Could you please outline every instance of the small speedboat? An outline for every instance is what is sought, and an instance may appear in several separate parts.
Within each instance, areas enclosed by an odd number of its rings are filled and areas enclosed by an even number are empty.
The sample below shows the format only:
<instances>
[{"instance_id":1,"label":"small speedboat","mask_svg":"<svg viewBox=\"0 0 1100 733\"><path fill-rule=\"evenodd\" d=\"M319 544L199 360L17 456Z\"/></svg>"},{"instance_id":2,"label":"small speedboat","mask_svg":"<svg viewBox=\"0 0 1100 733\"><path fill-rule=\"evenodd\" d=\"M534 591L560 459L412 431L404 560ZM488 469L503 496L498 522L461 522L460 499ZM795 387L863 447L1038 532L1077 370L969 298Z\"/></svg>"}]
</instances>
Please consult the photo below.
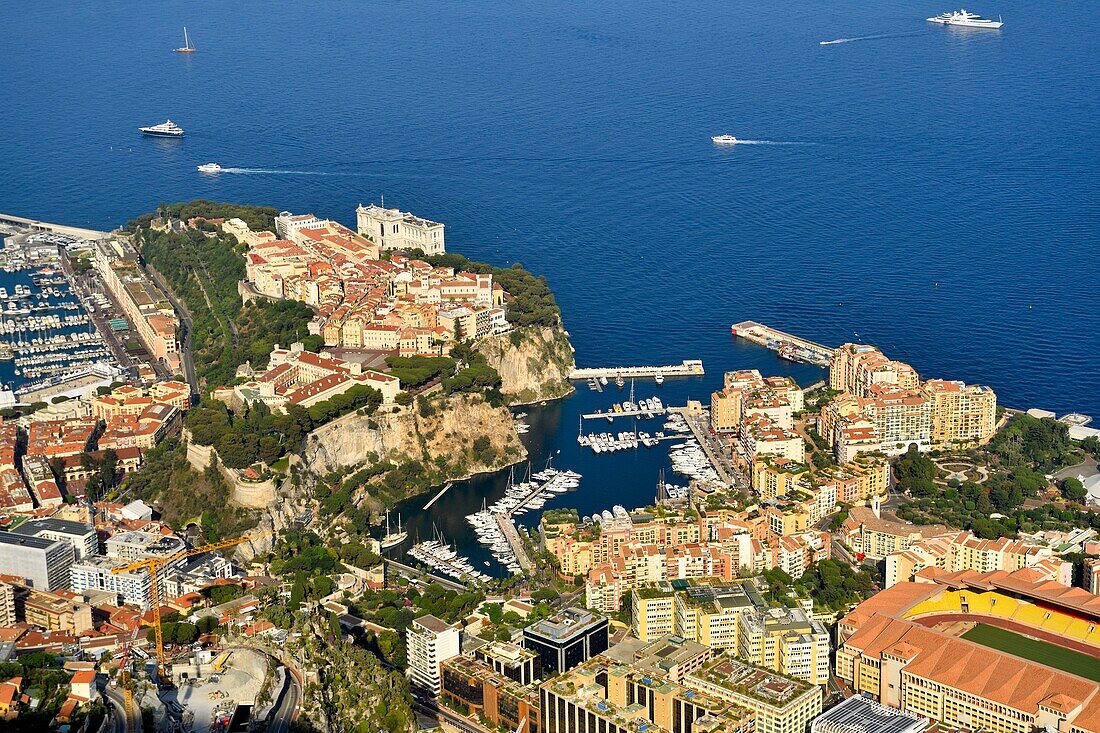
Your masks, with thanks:
<instances>
[{"instance_id":1,"label":"small speedboat","mask_svg":"<svg viewBox=\"0 0 1100 733\"><path fill-rule=\"evenodd\" d=\"M197 166L197 171L204 173L217 173L221 171L222 167L217 163L212 162Z\"/></svg>"},{"instance_id":2,"label":"small speedboat","mask_svg":"<svg viewBox=\"0 0 1100 733\"><path fill-rule=\"evenodd\" d=\"M727 134L713 136L711 137L713 143L721 145L733 145L739 142L735 136Z\"/></svg>"}]
</instances>

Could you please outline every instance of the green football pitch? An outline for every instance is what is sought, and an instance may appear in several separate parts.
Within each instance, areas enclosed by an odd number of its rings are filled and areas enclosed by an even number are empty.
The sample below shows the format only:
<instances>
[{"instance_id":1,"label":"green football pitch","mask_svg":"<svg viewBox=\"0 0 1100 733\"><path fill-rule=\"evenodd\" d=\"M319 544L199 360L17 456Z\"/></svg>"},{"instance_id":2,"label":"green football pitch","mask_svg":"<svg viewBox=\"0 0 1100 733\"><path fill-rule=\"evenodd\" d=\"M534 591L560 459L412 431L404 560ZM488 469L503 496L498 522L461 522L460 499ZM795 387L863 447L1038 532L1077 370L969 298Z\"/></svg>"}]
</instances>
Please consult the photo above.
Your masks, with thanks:
<instances>
[{"instance_id":1,"label":"green football pitch","mask_svg":"<svg viewBox=\"0 0 1100 733\"><path fill-rule=\"evenodd\" d=\"M989 625L980 623L962 635L964 639L1073 674L1100 682L1100 659L1095 657Z\"/></svg>"}]
</instances>

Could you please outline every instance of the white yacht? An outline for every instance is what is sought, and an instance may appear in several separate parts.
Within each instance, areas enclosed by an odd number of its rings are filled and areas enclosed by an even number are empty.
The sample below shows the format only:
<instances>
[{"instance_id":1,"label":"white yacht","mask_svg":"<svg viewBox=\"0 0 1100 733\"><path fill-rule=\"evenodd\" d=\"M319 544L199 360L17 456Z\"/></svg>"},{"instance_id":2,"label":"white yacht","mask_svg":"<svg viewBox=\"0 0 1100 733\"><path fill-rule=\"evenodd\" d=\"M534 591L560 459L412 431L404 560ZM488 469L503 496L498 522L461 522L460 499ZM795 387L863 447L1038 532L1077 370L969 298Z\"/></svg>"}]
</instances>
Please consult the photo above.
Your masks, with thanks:
<instances>
[{"instance_id":1,"label":"white yacht","mask_svg":"<svg viewBox=\"0 0 1100 733\"><path fill-rule=\"evenodd\" d=\"M976 28L998 29L1003 26L1003 21L994 21L982 18L978 15L962 9L956 12L947 12L935 17L928 18L927 21L940 24Z\"/></svg>"},{"instance_id":2,"label":"white yacht","mask_svg":"<svg viewBox=\"0 0 1100 733\"><path fill-rule=\"evenodd\" d=\"M733 145L739 142L735 136L727 134L713 136L711 137L713 143L721 145Z\"/></svg>"},{"instance_id":3,"label":"white yacht","mask_svg":"<svg viewBox=\"0 0 1100 733\"><path fill-rule=\"evenodd\" d=\"M170 120L166 120L166 122L156 125L144 127L140 127L139 131L147 135L165 137L181 137L185 134L183 129Z\"/></svg>"},{"instance_id":4,"label":"white yacht","mask_svg":"<svg viewBox=\"0 0 1100 733\"><path fill-rule=\"evenodd\" d=\"M204 173L217 173L221 171L222 167L217 163L212 162L196 166L198 171Z\"/></svg>"}]
</instances>

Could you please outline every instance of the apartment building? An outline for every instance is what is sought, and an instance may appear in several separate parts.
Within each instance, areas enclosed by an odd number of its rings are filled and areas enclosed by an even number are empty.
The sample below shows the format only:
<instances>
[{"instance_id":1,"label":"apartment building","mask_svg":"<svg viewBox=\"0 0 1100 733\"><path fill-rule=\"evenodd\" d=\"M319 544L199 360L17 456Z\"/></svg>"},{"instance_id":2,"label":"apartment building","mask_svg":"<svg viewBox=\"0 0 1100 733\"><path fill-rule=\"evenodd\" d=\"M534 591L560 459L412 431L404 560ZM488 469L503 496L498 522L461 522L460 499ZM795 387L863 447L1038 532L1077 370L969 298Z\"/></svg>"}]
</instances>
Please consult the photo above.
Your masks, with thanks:
<instances>
[{"instance_id":1,"label":"apartment building","mask_svg":"<svg viewBox=\"0 0 1100 733\"><path fill-rule=\"evenodd\" d=\"M102 279L151 354L171 369L180 369L179 321L170 301L160 288L145 275L138 263L138 255L129 244L117 239L109 239L96 242L95 266Z\"/></svg>"},{"instance_id":2,"label":"apartment building","mask_svg":"<svg viewBox=\"0 0 1100 733\"><path fill-rule=\"evenodd\" d=\"M105 553L108 557L116 559L121 564L152 558L167 558L187 548L180 537L139 531L124 531L113 534L105 542Z\"/></svg>"},{"instance_id":3,"label":"apartment building","mask_svg":"<svg viewBox=\"0 0 1100 733\"><path fill-rule=\"evenodd\" d=\"M0 574L9 575L25 579L30 588L51 591L69 587L71 571L75 557L74 546L68 542L8 532L0 532Z\"/></svg>"},{"instance_id":4,"label":"apartment building","mask_svg":"<svg viewBox=\"0 0 1100 733\"><path fill-rule=\"evenodd\" d=\"M923 392L918 389L904 389L892 386L873 385L868 391L868 395L860 404L873 425L881 442L883 452L889 455L901 455L914 443L920 451L931 450L931 404Z\"/></svg>"},{"instance_id":5,"label":"apartment building","mask_svg":"<svg viewBox=\"0 0 1100 733\"><path fill-rule=\"evenodd\" d=\"M675 592L669 584L654 584L647 586L633 589L631 593L631 618L633 635L642 641L647 642L675 634L676 630L675 612L676 606Z\"/></svg>"},{"instance_id":6,"label":"apartment building","mask_svg":"<svg viewBox=\"0 0 1100 733\"><path fill-rule=\"evenodd\" d=\"M0 512L28 512L34 509L34 501L24 482L16 461L16 452L18 441L18 428L14 421L5 421L0 417Z\"/></svg>"},{"instance_id":7,"label":"apartment building","mask_svg":"<svg viewBox=\"0 0 1100 733\"><path fill-rule=\"evenodd\" d=\"M830 367L830 388L862 397L869 397L874 387L907 390L916 389L919 385L919 376L911 366L903 362L890 360L875 347L866 345L846 344L836 350Z\"/></svg>"},{"instance_id":8,"label":"apartment building","mask_svg":"<svg viewBox=\"0 0 1100 733\"><path fill-rule=\"evenodd\" d=\"M15 608L15 588L12 584L0 579L0 627L10 627L16 623Z\"/></svg>"},{"instance_id":9,"label":"apartment building","mask_svg":"<svg viewBox=\"0 0 1100 733\"><path fill-rule=\"evenodd\" d=\"M770 455L762 455L752 462L750 471L752 486L755 493L763 500L773 499L794 492L799 485L802 478L808 472L805 464L781 457Z\"/></svg>"},{"instance_id":10,"label":"apartment building","mask_svg":"<svg viewBox=\"0 0 1100 733\"><path fill-rule=\"evenodd\" d=\"M93 629L92 607L70 591L64 590L55 593L27 588L16 588L15 597L16 617L21 617L26 623L46 631L60 631L80 635Z\"/></svg>"},{"instance_id":11,"label":"apartment building","mask_svg":"<svg viewBox=\"0 0 1100 733\"><path fill-rule=\"evenodd\" d=\"M385 251L402 250L407 251L417 249L428 255L442 254L445 250L444 224L424 219L398 209L387 209L374 204L365 206L359 205L356 210L357 226L358 232L380 245Z\"/></svg>"},{"instance_id":12,"label":"apartment building","mask_svg":"<svg viewBox=\"0 0 1100 733\"><path fill-rule=\"evenodd\" d=\"M116 567L123 564L119 559L101 556L93 556L71 565L71 587L74 592L81 593L92 591L101 591L115 595L121 602L136 605L143 609L150 609L152 598L151 584L149 573L141 571L118 573L113 572Z\"/></svg>"},{"instance_id":13,"label":"apartment building","mask_svg":"<svg viewBox=\"0 0 1100 733\"><path fill-rule=\"evenodd\" d=\"M1073 564L1062 560L1052 548L1009 538L981 539L968 532L954 532L928 538L913 544L906 549L888 554L885 559L886 568L885 587L912 580L925 568L937 568L950 572L969 570L981 573L999 571L1012 572L1025 568L1033 568L1049 579L1064 586L1070 586L1073 578Z\"/></svg>"},{"instance_id":14,"label":"apartment building","mask_svg":"<svg viewBox=\"0 0 1100 733\"><path fill-rule=\"evenodd\" d=\"M966 384L960 381L933 379L924 383L923 390L930 403L931 425L931 438L934 445L945 447L962 447L986 441L994 435L997 420L996 411L997 402L996 395L990 387Z\"/></svg>"},{"instance_id":15,"label":"apartment building","mask_svg":"<svg viewBox=\"0 0 1100 733\"><path fill-rule=\"evenodd\" d=\"M75 561L98 553L98 537L93 526L79 522L70 521L53 518L46 518L27 521L12 531L17 534L42 538L53 541L61 541L69 543L73 547Z\"/></svg>"},{"instance_id":16,"label":"apartment building","mask_svg":"<svg viewBox=\"0 0 1100 733\"><path fill-rule=\"evenodd\" d=\"M900 552L925 539L949 533L950 529L942 525L918 525L881 518L874 508L864 507L852 507L840 533L847 543L855 552L874 559L884 558L892 553Z\"/></svg>"},{"instance_id":17,"label":"apartment building","mask_svg":"<svg viewBox=\"0 0 1100 733\"><path fill-rule=\"evenodd\" d=\"M972 445L988 439L994 433L996 421L996 395L989 387L966 384L962 382L937 379L921 382L915 370L907 364L888 359L872 346L846 344L836 350L830 369L830 387L844 393L822 410L820 429L823 436L836 450L841 461L849 460L859 453L880 450L892 455L898 455L914 443L921 450Z\"/></svg>"},{"instance_id":18,"label":"apartment building","mask_svg":"<svg viewBox=\"0 0 1100 733\"><path fill-rule=\"evenodd\" d=\"M687 683L697 689L733 703L754 713L754 733L805 733L811 722L822 710L822 687L728 657L720 657L702 669L688 676Z\"/></svg>"},{"instance_id":19,"label":"apartment building","mask_svg":"<svg viewBox=\"0 0 1100 733\"><path fill-rule=\"evenodd\" d=\"M821 622L812 619L800 608L754 608L739 619L738 656L757 666L817 685L823 685L828 682L830 663L829 632Z\"/></svg>"},{"instance_id":20,"label":"apartment building","mask_svg":"<svg viewBox=\"0 0 1100 733\"><path fill-rule=\"evenodd\" d=\"M765 414L753 414L744 418L741 423L739 437L742 453L750 463L756 460L758 456L770 455L801 463L805 461L805 445L800 436L788 428L784 428Z\"/></svg>"},{"instance_id":21,"label":"apartment building","mask_svg":"<svg viewBox=\"0 0 1100 733\"><path fill-rule=\"evenodd\" d=\"M539 655L533 651L510 643L492 642L487 645L474 650L474 657L499 674L521 685L531 684L541 676L541 668Z\"/></svg>"},{"instance_id":22,"label":"apartment building","mask_svg":"<svg viewBox=\"0 0 1100 733\"><path fill-rule=\"evenodd\" d=\"M757 730L754 715L749 711L697 686L691 676L681 685L605 658L593 659L563 676L544 683L540 689L541 733L752 733Z\"/></svg>"},{"instance_id":23,"label":"apartment building","mask_svg":"<svg viewBox=\"0 0 1100 733\"><path fill-rule=\"evenodd\" d=\"M604 653L605 657L645 673L666 678L669 682L680 683L689 675L702 668L712 659L713 653L711 648L693 641L674 635L664 635L647 642L629 636Z\"/></svg>"},{"instance_id":24,"label":"apartment building","mask_svg":"<svg viewBox=\"0 0 1100 733\"><path fill-rule=\"evenodd\" d=\"M521 684L501 673L480 659L467 654L461 654L444 661L441 666L441 701L448 706L466 709L494 725L515 733L540 733L540 722L539 697L537 688Z\"/></svg>"},{"instance_id":25,"label":"apartment building","mask_svg":"<svg viewBox=\"0 0 1100 733\"><path fill-rule=\"evenodd\" d=\"M413 684L428 691L434 695L439 695L442 688L441 663L460 654L460 630L429 614L413 620L408 628L406 640L409 675Z\"/></svg>"}]
</instances>

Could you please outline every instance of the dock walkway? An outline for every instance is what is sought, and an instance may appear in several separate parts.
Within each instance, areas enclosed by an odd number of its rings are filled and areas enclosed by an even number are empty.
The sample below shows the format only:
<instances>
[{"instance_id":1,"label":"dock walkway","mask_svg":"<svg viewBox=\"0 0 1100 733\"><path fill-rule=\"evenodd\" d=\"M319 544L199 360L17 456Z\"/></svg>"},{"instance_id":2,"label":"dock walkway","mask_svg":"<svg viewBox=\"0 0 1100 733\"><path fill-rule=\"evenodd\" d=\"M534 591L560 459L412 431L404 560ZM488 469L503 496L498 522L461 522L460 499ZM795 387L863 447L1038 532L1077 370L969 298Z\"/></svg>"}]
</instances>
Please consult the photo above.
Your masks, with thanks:
<instances>
[{"instance_id":1,"label":"dock walkway","mask_svg":"<svg viewBox=\"0 0 1100 733\"><path fill-rule=\"evenodd\" d=\"M582 368L574 369L568 377L572 380L585 380L604 377L611 379L618 377L625 379L636 378L654 378L658 375L665 377L681 377L700 376L704 375L702 360L688 359L677 365L653 366L631 366Z\"/></svg>"},{"instance_id":2,"label":"dock walkway","mask_svg":"<svg viewBox=\"0 0 1100 733\"><path fill-rule=\"evenodd\" d=\"M517 529L510 515L501 515L497 514L495 518L501 530L509 544L520 566L525 573L535 568L534 564L528 556L522 542Z\"/></svg>"},{"instance_id":3,"label":"dock walkway","mask_svg":"<svg viewBox=\"0 0 1100 733\"><path fill-rule=\"evenodd\" d=\"M641 417L647 419L661 417L666 414L665 408L660 410L640 411L642 410L632 411L614 411L591 413L586 413L582 415L584 419L599 419L627 417Z\"/></svg>"},{"instance_id":4,"label":"dock walkway","mask_svg":"<svg viewBox=\"0 0 1100 733\"><path fill-rule=\"evenodd\" d=\"M720 479L731 486L744 488L745 483L742 478L724 458L720 453L721 449L717 443L717 439L703 426L699 425L695 418L689 413L686 407L670 407L669 412L678 412L683 416L693 435L703 450Z\"/></svg>"},{"instance_id":5,"label":"dock walkway","mask_svg":"<svg viewBox=\"0 0 1100 733\"><path fill-rule=\"evenodd\" d=\"M80 239L93 240L103 239L109 237L110 233L96 230L44 222L23 217L0 213L0 225L5 225L22 229L28 229L55 233L73 237Z\"/></svg>"},{"instance_id":6,"label":"dock walkway","mask_svg":"<svg viewBox=\"0 0 1100 733\"><path fill-rule=\"evenodd\" d=\"M734 335L752 342L783 353L777 344L785 344L795 347L795 351L789 355L796 361L808 361L815 360L823 364L828 364L831 360L835 349L813 341L787 333L769 326L752 321L743 321L732 326L731 330Z\"/></svg>"}]
</instances>

